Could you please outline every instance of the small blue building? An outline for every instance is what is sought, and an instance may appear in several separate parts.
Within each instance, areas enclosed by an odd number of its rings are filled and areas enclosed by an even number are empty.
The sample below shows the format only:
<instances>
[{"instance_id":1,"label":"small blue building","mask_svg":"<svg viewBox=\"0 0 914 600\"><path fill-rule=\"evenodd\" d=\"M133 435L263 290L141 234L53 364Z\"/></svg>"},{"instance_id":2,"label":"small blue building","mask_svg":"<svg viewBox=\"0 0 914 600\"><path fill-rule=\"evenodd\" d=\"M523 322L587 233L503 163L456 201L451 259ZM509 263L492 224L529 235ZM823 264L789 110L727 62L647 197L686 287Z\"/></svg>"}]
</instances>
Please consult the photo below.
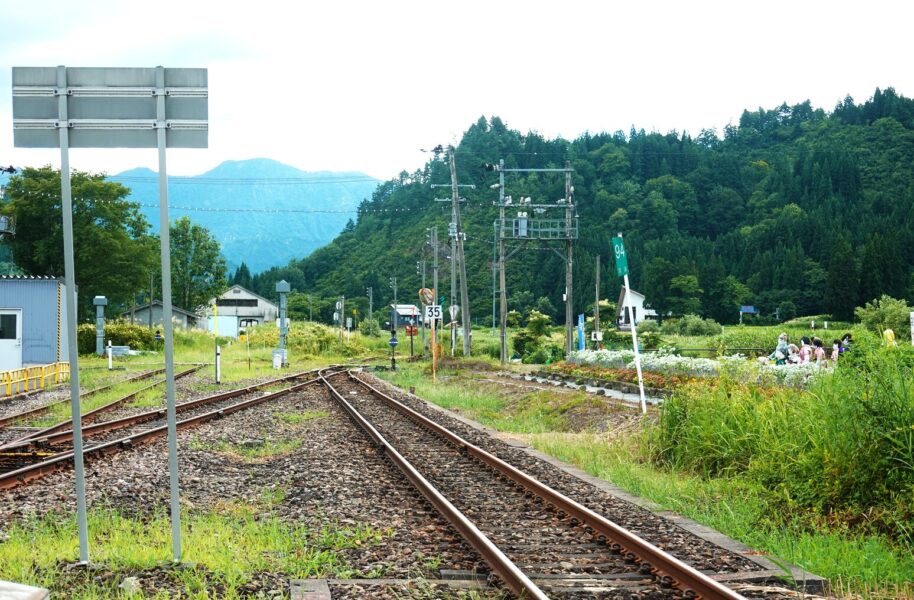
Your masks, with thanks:
<instances>
[{"instance_id":1,"label":"small blue building","mask_svg":"<svg viewBox=\"0 0 914 600\"><path fill-rule=\"evenodd\" d=\"M46 364L68 360L66 316L67 293L63 280L52 277L30 276L0 276L0 371L20 368L24 366Z\"/></svg>"}]
</instances>

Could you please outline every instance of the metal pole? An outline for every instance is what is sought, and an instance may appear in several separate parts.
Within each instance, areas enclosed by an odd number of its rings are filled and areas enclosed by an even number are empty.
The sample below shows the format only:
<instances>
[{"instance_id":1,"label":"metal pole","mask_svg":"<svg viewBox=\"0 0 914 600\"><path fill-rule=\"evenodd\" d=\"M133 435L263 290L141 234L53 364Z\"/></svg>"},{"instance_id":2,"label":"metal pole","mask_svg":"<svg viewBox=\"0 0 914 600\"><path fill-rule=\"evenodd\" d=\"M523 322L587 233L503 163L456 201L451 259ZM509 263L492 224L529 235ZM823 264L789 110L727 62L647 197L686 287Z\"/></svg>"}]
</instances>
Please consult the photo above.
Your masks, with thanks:
<instances>
[{"instance_id":1,"label":"metal pole","mask_svg":"<svg viewBox=\"0 0 914 600\"><path fill-rule=\"evenodd\" d=\"M215 348L215 383L220 385L221 381L221 347L217 344Z\"/></svg>"},{"instance_id":2,"label":"metal pole","mask_svg":"<svg viewBox=\"0 0 914 600\"><path fill-rule=\"evenodd\" d=\"M456 305L456 269L456 224L452 221L449 226L451 280L450 295L451 303L448 310L450 315L450 306ZM451 316L451 320L449 325L451 334L450 345L450 354L454 358L456 349L456 324L455 317ZM454 218L452 213L452 219Z\"/></svg>"},{"instance_id":3,"label":"metal pole","mask_svg":"<svg viewBox=\"0 0 914 600\"><path fill-rule=\"evenodd\" d=\"M506 298L505 263L505 205L504 182L504 160L500 158L499 165L499 176L500 180L499 197L499 209L498 256L499 280L500 332L500 352L501 364L506 364L507 360L507 344L506 321L507 307Z\"/></svg>"},{"instance_id":4,"label":"metal pole","mask_svg":"<svg viewBox=\"0 0 914 600\"><path fill-rule=\"evenodd\" d=\"M459 206L459 190L457 180L454 152L454 146L449 146L449 158L452 186L453 219L455 224L455 235L457 255L460 271L461 315L463 334L463 352L465 358L471 355L471 337L472 333L468 294L468 289L464 248L464 237Z\"/></svg>"},{"instance_id":5,"label":"metal pole","mask_svg":"<svg viewBox=\"0 0 914 600\"><path fill-rule=\"evenodd\" d=\"M574 209L573 208L571 194L571 174L569 170L565 175L566 225L566 271L565 275L566 299L566 327L567 355L573 351L573 240L571 236Z\"/></svg>"},{"instance_id":6,"label":"metal pole","mask_svg":"<svg viewBox=\"0 0 914 600\"><path fill-rule=\"evenodd\" d=\"M600 274L601 258L599 254L596 257L595 282L595 294L594 317L594 332L600 332L600 312L599 308L600 296ZM599 348L601 342L597 339L595 342L595 348Z\"/></svg>"},{"instance_id":7,"label":"metal pole","mask_svg":"<svg viewBox=\"0 0 914 600\"><path fill-rule=\"evenodd\" d=\"M153 319L154 283L154 271L150 269L150 284L149 288L150 292L149 299L149 316L148 320L149 324L149 328L152 329L153 325Z\"/></svg>"},{"instance_id":8,"label":"metal pole","mask_svg":"<svg viewBox=\"0 0 914 600\"><path fill-rule=\"evenodd\" d=\"M88 532L87 525L86 500L80 403L78 359L75 265L73 244L72 197L70 175L68 126L61 126L58 131L61 154L61 179L65 282L67 293L66 309L67 325L68 360L70 367L70 386L76 491L78 532L80 551L80 562L86 565L89 561ZM68 120L67 68L59 65L57 72L58 100L59 120L65 125Z\"/></svg>"},{"instance_id":9,"label":"metal pole","mask_svg":"<svg viewBox=\"0 0 914 600\"><path fill-rule=\"evenodd\" d=\"M339 330L339 338L341 344L343 341L343 333L345 325L345 296L340 296L339 322L340 323Z\"/></svg>"},{"instance_id":10,"label":"metal pole","mask_svg":"<svg viewBox=\"0 0 914 600\"><path fill-rule=\"evenodd\" d=\"M420 300L420 304L422 308L420 319L422 323L421 332L421 339L423 350L423 358L427 358L428 354L428 350L426 326L425 314L424 310L425 304ZM426 289L426 259L421 259L421 288Z\"/></svg>"},{"instance_id":11,"label":"metal pole","mask_svg":"<svg viewBox=\"0 0 914 600\"><path fill-rule=\"evenodd\" d=\"M492 335L495 336L497 329L497 271L498 267L497 248L497 236L495 232L493 232L493 249L492 272Z\"/></svg>"},{"instance_id":12,"label":"metal pole","mask_svg":"<svg viewBox=\"0 0 914 600\"><path fill-rule=\"evenodd\" d=\"M633 308L631 302L628 273L623 276L625 292L624 302L627 307L628 314L632 335L634 355L639 384L639 389L642 413L646 414L646 402L640 358L640 353L638 347L636 326L633 314ZM620 232L617 237L622 238L622 234Z\"/></svg>"},{"instance_id":13,"label":"metal pole","mask_svg":"<svg viewBox=\"0 0 914 600\"><path fill-rule=\"evenodd\" d=\"M433 305L439 305L438 280L439 261L438 252L438 231L437 226L431 228L431 234L433 257ZM433 369L433 383L437 382L437 345L437 324L436 319L432 319L432 347Z\"/></svg>"},{"instance_id":14,"label":"metal pole","mask_svg":"<svg viewBox=\"0 0 914 600\"><path fill-rule=\"evenodd\" d=\"M179 486L175 400L171 267L170 262L170 226L168 214L168 186L166 164L165 69L159 65L156 69L157 137L159 168L160 221L160 237L162 294L166 384L169 475L170 484L173 562L181 562Z\"/></svg>"},{"instance_id":15,"label":"metal pole","mask_svg":"<svg viewBox=\"0 0 914 600\"><path fill-rule=\"evenodd\" d=\"M109 371L113 370L113 353L112 344L111 340L108 340L107 345L107 355L108 369Z\"/></svg>"}]
</instances>

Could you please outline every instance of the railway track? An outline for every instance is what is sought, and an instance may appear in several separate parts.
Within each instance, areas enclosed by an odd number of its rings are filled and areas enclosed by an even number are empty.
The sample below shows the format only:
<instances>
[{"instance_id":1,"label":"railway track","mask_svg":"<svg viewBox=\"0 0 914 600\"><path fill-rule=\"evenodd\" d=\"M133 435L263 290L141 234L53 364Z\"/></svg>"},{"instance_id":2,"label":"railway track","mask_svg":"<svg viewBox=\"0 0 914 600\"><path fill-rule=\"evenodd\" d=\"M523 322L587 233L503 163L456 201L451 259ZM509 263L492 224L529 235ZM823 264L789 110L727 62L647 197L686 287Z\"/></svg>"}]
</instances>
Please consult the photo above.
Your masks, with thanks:
<instances>
[{"instance_id":1,"label":"railway track","mask_svg":"<svg viewBox=\"0 0 914 600\"><path fill-rule=\"evenodd\" d=\"M178 430L190 428L292 393L321 381L317 370L311 370L178 404L174 410L183 417L177 423ZM43 437L25 440L16 445L0 448L0 490L12 488L32 482L50 473L70 468L73 462L72 431L57 431ZM84 458L92 459L128 449L167 435L166 408L160 408L133 415L90 425L82 429L84 440ZM279 385L287 385L284 389L263 394L262 389Z\"/></svg>"},{"instance_id":2,"label":"railway track","mask_svg":"<svg viewBox=\"0 0 914 600\"><path fill-rule=\"evenodd\" d=\"M56 406L61 405L68 404L70 400L69 396L61 400L56 401L34 408L28 410L10 414L0 417L0 430L16 423L36 418L46 413ZM80 399L84 399L109 390L118 385L140 381L151 378L159 374L164 373L165 368L143 372L134 376L103 386L89 390L80 393Z\"/></svg>"},{"instance_id":3,"label":"railway track","mask_svg":"<svg viewBox=\"0 0 914 600\"><path fill-rule=\"evenodd\" d=\"M84 426L97 421L104 415L118 409L138 397L143 393L164 384L166 380L162 379L140 388L106 404L82 414L81 421ZM17 446L29 440L43 438L57 432L63 431L72 426L72 421L67 419L49 427L29 432L19 438L0 444L0 454L6 448ZM174 377L176 381L191 375L201 369L205 365L199 365L178 373ZM2 469L2 462L0 462L0 469Z\"/></svg>"},{"instance_id":4,"label":"railway track","mask_svg":"<svg viewBox=\"0 0 914 600\"><path fill-rule=\"evenodd\" d=\"M325 373L320 376L332 397L390 461L485 560L492 572L517 596L525 598L617 598L621 594L655 598L691 596L718 600L743 598L739 594L609 520L505 462L348 373Z\"/></svg>"}]
</instances>

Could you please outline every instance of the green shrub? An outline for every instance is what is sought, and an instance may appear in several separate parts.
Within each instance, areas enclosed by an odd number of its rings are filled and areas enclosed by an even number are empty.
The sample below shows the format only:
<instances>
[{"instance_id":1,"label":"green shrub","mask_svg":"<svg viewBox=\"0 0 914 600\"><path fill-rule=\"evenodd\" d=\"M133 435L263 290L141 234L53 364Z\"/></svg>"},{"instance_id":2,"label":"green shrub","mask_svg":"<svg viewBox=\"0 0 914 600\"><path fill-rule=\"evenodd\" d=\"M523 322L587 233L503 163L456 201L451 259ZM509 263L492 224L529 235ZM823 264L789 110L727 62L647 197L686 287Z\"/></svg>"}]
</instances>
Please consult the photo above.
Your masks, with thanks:
<instances>
[{"instance_id":1,"label":"green shrub","mask_svg":"<svg viewBox=\"0 0 914 600\"><path fill-rule=\"evenodd\" d=\"M345 334L341 343L338 329L311 322L292 322L287 339L289 351L299 356L315 356L325 354L347 356L354 356L365 353L366 349L359 338L354 335L347 344ZM275 325L270 324L254 327L249 330L250 341L251 345L263 345L269 348L277 348L279 335L278 329Z\"/></svg>"},{"instance_id":2,"label":"green shrub","mask_svg":"<svg viewBox=\"0 0 914 600\"><path fill-rule=\"evenodd\" d=\"M537 310L531 310L528 316L526 327L529 333L535 337L539 337L547 334L549 330L551 318Z\"/></svg>"},{"instance_id":3,"label":"green shrub","mask_svg":"<svg viewBox=\"0 0 914 600\"><path fill-rule=\"evenodd\" d=\"M380 335L380 326L378 320L374 319L363 319L359 325L359 331L362 335L376 337Z\"/></svg>"},{"instance_id":4,"label":"green shrub","mask_svg":"<svg viewBox=\"0 0 914 600\"><path fill-rule=\"evenodd\" d=\"M722 331L721 325L712 319L704 319L697 315L690 314L677 319L668 320L663 323L661 330L664 334L670 334L688 336L711 336L720 335Z\"/></svg>"},{"instance_id":5,"label":"green shrub","mask_svg":"<svg viewBox=\"0 0 914 600\"><path fill-rule=\"evenodd\" d=\"M895 299L884 294L879 298L867 303L864 307L855 308L855 315L867 329L877 334L881 334L885 329L890 328L900 337L904 337L904 333L908 330L911 309L904 300Z\"/></svg>"},{"instance_id":6,"label":"green shrub","mask_svg":"<svg viewBox=\"0 0 914 600\"><path fill-rule=\"evenodd\" d=\"M155 350L156 346L154 331L145 326L119 321L105 322L104 331L104 343L111 341L112 345L119 346L127 346L135 350ZM96 325L88 323L78 325L77 336L78 350L80 354L93 354L96 349Z\"/></svg>"},{"instance_id":7,"label":"green shrub","mask_svg":"<svg viewBox=\"0 0 914 600\"><path fill-rule=\"evenodd\" d=\"M537 343L538 337L533 335L528 331L522 330L514 335L512 338L512 347L516 354L521 357L525 356L529 352L535 349Z\"/></svg>"},{"instance_id":8,"label":"green shrub","mask_svg":"<svg viewBox=\"0 0 914 600\"><path fill-rule=\"evenodd\" d=\"M659 324L656 320L646 319L637 324L636 329L639 337L643 335L649 333L659 333L661 329Z\"/></svg>"}]
</instances>

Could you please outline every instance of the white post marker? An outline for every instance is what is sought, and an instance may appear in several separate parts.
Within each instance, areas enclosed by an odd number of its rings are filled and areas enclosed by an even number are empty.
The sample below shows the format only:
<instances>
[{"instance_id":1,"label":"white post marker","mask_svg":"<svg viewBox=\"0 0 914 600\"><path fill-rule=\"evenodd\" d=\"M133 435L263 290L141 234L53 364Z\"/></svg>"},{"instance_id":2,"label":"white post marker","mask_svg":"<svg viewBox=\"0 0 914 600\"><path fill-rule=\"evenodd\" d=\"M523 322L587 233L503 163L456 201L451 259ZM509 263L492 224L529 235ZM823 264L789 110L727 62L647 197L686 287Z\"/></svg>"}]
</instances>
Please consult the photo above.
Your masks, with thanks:
<instances>
[{"instance_id":1,"label":"white post marker","mask_svg":"<svg viewBox=\"0 0 914 600\"><path fill-rule=\"evenodd\" d=\"M914 312L910 312L910 318L911 336L912 346L914 346Z\"/></svg>"},{"instance_id":2,"label":"white post marker","mask_svg":"<svg viewBox=\"0 0 914 600\"><path fill-rule=\"evenodd\" d=\"M627 258L625 251L621 232L617 237L612 238L613 249L615 258L617 275L623 277L625 292L625 297L624 302L627 308L629 321L631 330L636 369L639 383L639 390L642 413L646 414L646 401L643 383L643 378L637 339L636 325L634 319L630 293Z\"/></svg>"},{"instance_id":3,"label":"white post marker","mask_svg":"<svg viewBox=\"0 0 914 600\"><path fill-rule=\"evenodd\" d=\"M220 385L221 382L221 348L217 343L215 351L215 382Z\"/></svg>"},{"instance_id":4,"label":"white post marker","mask_svg":"<svg viewBox=\"0 0 914 600\"><path fill-rule=\"evenodd\" d=\"M113 370L113 355L112 344L111 340L108 340L106 350L107 354L108 368L109 371Z\"/></svg>"},{"instance_id":5,"label":"white post marker","mask_svg":"<svg viewBox=\"0 0 914 600\"><path fill-rule=\"evenodd\" d=\"M626 304L631 325L632 338L636 369L639 383L639 390L642 413L646 413L646 399L644 390L642 370L641 365L637 337L636 326L634 322L632 305L631 301L628 275L626 273L624 280Z\"/></svg>"}]
</instances>

